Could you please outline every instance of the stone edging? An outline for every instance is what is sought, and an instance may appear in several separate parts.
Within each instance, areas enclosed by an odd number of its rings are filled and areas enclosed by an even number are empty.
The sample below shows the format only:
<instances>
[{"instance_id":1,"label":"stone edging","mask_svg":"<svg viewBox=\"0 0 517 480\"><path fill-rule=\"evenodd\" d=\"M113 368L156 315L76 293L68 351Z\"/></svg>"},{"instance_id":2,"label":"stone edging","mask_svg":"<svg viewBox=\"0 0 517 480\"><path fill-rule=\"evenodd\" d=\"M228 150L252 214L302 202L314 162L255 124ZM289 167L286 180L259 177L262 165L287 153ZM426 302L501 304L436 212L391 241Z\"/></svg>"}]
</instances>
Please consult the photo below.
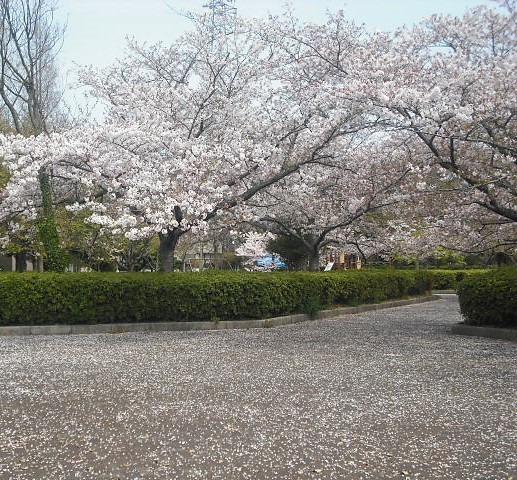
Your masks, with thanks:
<instances>
[{"instance_id":1,"label":"stone edging","mask_svg":"<svg viewBox=\"0 0 517 480\"><path fill-rule=\"evenodd\" d=\"M512 341L517 343L517 329L509 329L492 327L476 326L461 324L456 324L451 327L451 334L457 335L472 336L482 337Z\"/></svg>"},{"instance_id":2,"label":"stone edging","mask_svg":"<svg viewBox=\"0 0 517 480\"><path fill-rule=\"evenodd\" d=\"M440 299L434 295L416 297L408 299L390 301L376 304L367 304L354 307L345 307L329 310L319 311L315 319L306 314L299 314L256 320L246 320L207 322L171 322L137 323L99 324L91 325L52 325L30 326L6 326L0 327L0 336L54 335L71 334L115 334L129 332L183 331L200 330L215 330L261 328L267 328L293 324L311 320L325 319L337 316L422 303Z\"/></svg>"}]
</instances>

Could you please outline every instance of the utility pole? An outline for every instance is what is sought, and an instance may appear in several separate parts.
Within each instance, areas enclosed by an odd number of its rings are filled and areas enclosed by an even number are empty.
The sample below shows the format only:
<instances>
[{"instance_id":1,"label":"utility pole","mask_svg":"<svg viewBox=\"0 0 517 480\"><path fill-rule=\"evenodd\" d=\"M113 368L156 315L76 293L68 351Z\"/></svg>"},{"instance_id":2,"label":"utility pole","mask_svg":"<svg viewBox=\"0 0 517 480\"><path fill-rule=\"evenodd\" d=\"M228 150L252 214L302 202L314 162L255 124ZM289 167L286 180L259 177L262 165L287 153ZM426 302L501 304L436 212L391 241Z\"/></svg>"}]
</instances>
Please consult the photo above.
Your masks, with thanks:
<instances>
[{"instance_id":1,"label":"utility pole","mask_svg":"<svg viewBox=\"0 0 517 480\"><path fill-rule=\"evenodd\" d=\"M232 33L233 31L230 26L232 22L228 20L237 13L237 9L235 6L235 0L210 0L209 2L203 5L203 7L209 9L211 13L212 22L214 30L227 35Z\"/></svg>"}]
</instances>

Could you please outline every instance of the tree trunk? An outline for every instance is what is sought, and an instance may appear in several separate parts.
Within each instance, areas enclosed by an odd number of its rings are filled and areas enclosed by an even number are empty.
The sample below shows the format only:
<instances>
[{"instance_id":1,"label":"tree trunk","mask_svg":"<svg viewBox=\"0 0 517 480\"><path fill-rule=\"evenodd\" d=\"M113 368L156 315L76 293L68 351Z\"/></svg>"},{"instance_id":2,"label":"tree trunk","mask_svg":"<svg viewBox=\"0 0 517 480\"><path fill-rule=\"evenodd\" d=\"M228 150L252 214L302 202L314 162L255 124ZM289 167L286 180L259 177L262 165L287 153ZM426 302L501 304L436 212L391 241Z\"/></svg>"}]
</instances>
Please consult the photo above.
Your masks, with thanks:
<instances>
[{"instance_id":1,"label":"tree trunk","mask_svg":"<svg viewBox=\"0 0 517 480\"><path fill-rule=\"evenodd\" d=\"M312 271L319 271L320 269L320 258L319 249L316 247L312 247L309 252L309 270Z\"/></svg>"},{"instance_id":2,"label":"tree trunk","mask_svg":"<svg viewBox=\"0 0 517 480\"><path fill-rule=\"evenodd\" d=\"M66 252L61 247L55 220L52 190L49 175L43 171L39 171L39 179L42 201L42 209L38 223L39 235L47 256L46 266L48 271L64 271L67 266L68 260Z\"/></svg>"},{"instance_id":3,"label":"tree trunk","mask_svg":"<svg viewBox=\"0 0 517 480\"><path fill-rule=\"evenodd\" d=\"M175 249L183 232L178 228L174 228L171 230L167 230L166 234L159 233L159 238L160 242L159 246L158 265L158 271L163 272L170 272L174 271L174 257Z\"/></svg>"},{"instance_id":4,"label":"tree trunk","mask_svg":"<svg viewBox=\"0 0 517 480\"><path fill-rule=\"evenodd\" d=\"M15 266L16 272L26 272L27 270L27 253L23 251L22 252L16 253L15 256Z\"/></svg>"}]
</instances>

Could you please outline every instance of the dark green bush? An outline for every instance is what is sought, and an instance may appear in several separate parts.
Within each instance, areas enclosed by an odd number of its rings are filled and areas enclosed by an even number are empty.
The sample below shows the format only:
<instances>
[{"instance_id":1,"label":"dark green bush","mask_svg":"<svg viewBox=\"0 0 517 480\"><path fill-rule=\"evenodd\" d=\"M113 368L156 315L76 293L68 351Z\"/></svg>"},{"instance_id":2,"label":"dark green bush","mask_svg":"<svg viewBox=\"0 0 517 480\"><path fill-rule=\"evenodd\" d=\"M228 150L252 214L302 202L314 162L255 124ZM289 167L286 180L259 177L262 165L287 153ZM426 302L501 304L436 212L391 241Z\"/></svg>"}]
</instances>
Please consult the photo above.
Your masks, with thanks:
<instances>
[{"instance_id":1,"label":"dark green bush","mask_svg":"<svg viewBox=\"0 0 517 480\"><path fill-rule=\"evenodd\" d=\"M466 279L459 285L458 292L461 311L465 319L465 323L471 325L479 325L503 327L517 327L517 268L490 271L482 275L472 276Z\"/></svg>"},{"instance_id":2,"label":"dark green bush","mask_svg":"<svg viewBox=\"0 0 517 480\"><path fill-rule=\"evenodd\" d=\"M426 270L430 278L431 284L433 290L456 290L461 282L465 279L474 276L486 273L488 270L479 270L474 269L470 270Z\"/></svg>"},{"instance_id":3,"label":"dark green bush","mask_svg":"<svg viewBox=\"0 0 517 480\"><path fill-rule=\"evenodd\" d=\"M424 293L430 289L430 280L426 272L410 271L353 271L316 273L301 272L285 273L268 273L226 272L158 274L150 273L72 273L68 274L48 273L0 273L0 325L92 324L101 323L229 320L263 318L294 313L308 313L314 316L319 309L335 305L353 305L370 302L376 302Z\"/></svg>"}]
</instances>

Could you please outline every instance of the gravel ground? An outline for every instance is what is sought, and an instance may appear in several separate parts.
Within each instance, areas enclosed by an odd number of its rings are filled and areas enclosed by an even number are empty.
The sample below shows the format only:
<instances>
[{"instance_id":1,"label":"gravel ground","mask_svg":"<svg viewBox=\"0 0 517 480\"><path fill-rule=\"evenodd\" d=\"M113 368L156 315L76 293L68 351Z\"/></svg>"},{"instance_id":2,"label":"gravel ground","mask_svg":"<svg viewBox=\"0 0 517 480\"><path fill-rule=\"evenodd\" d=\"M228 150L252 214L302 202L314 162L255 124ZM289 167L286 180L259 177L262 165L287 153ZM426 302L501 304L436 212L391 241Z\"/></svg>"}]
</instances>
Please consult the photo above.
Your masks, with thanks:
<instances>
[{"instance_id":1,"label":"gravel ground","mask_svg":"<svg viewBox=\"0 0 517 480\"><path fill-rule=\"evenodd\" d=\"M271 329L0 338L0 480L43 479L272 479L411 479L506 480L517 476L517 348L514 342L448 335L450 324L460 321L456 296L446 295L434 302Z\"/></svg>"}]
</instances>

